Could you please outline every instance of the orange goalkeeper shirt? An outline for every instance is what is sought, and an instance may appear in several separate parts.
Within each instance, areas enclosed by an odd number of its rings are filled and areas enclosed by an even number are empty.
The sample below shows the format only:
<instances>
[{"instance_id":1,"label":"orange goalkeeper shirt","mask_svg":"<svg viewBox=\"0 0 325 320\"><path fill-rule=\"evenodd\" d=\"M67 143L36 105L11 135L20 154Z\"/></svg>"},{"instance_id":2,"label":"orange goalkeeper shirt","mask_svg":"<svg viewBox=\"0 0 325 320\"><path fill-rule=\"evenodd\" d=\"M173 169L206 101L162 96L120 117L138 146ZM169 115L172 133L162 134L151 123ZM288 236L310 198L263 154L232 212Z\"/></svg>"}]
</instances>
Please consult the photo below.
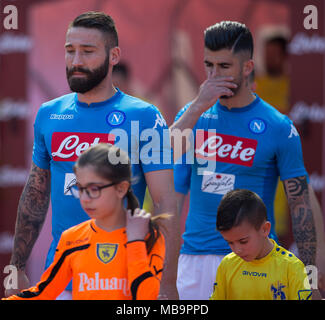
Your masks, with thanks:
<instances>
[{"instance_id":1,"label":"orange goalkeeper shirt","mask_svg":"<svg viewBox=\"0 0 325 320\"><path fill-rule=\"evenodd\" d=\"M93 220L89 220L65 231L62 235L56 250L54 261L41 277L41 281L35 286L16 295L9 297L9 299L26 299L30 300L41 299L55 299L65 288L71 279L73 283L72 292L73 299L97 299L114 300L157 299L159 291L165 253L165 245L163 235L159 237L150 253L147 254L146 245L144 241L127 242L126 228L122 228L109 232L98 227Z\"/></svg>"}]
</instances>

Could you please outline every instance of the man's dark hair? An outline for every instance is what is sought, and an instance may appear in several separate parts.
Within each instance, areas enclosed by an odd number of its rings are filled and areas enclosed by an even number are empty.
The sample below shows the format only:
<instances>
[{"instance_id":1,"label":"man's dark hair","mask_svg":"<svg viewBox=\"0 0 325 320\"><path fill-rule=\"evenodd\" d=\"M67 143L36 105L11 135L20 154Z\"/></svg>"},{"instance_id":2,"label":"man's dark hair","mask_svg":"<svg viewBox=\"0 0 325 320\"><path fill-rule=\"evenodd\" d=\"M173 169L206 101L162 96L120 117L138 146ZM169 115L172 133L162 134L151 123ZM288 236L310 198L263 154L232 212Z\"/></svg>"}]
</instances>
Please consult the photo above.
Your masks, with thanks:
<instances>
[{"instance_id":1,"label":"man's dark hair","mask_svg":"<svg viewBox=\"0 0 325 320\"><path fill-rule=\"evenodd\" d=\"M287 53L287 47L288 41L285 37L281 35L276 35L278 36L273 36L266 39L265 43L268 44L275 44L279 46L282 50L283 54L286 55Z\"/></svg>"},{"instance_id":2,"label":"man's dark hair","mask_svg":"<svg viewBox=\"0 0 325 320\"><path fill-rule=\"evenodd\" d=\"M104 33L108 38L108 45L110 48L118 46L118 36L114 20L110 16L105 14L106 13L100 12L91 11L82 14L77 17L70 23L69 28L74 27L81 27L88 28L97 29Z\"/></svg>"},{"instance_id":3,"label":"man's dark hair","mask_svg":"<svg viewBox=\"0 0 325 320\"><path fill-rule=\"evenodd\" d=\"M217 221L216 226L218 231L227 231L234 227L240 225L244 220L247 221L257 229L259 229L262 224L267 218L267 212L266 207L262 199L255 193L251 191L244 189L237 189L227 193L222 199L219 205L217 213Z\"/></svg>"},{"instance_id":4,"label":"man's dark hair","mask_svg":"<svg viewBox=\"0 0 325 320\"><path fill-rule=\"evenodd\" d=\"M211 26L207 28L204 32L204 37L205 47L212 51L215 51L223 49L227 49L232 50L233 53L237 53L243 51L247 51L251 59L253 56L253 38L251 33L249 29L243 24L238 22L232 21L223 21Z\"/></svg>"},{"instance_id":5,"label":"man's dark hair","mask_svg":"<svg viewBox=\"0 0 325 320\"><path fill-rule=\"evenodd\" d=\"M116 73L120 73L126 79L130 77L130 70L128 64L125 63L121 61L119 63L113 66L113 74Z\"/></svg>"}]
</instances>

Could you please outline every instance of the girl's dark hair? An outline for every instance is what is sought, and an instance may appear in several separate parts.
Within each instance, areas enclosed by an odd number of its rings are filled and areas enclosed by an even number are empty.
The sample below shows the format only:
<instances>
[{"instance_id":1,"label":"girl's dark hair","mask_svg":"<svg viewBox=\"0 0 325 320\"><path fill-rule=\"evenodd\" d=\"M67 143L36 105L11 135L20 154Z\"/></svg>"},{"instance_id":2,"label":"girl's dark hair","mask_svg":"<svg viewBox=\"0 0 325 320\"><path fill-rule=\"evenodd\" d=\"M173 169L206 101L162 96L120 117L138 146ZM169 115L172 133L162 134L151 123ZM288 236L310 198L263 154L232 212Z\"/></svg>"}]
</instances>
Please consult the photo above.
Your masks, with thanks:
<instances>
[{"instance_id":1,"label":"girl's dark hair","mask_svg":"<svg viewBox=\"0 0 325 320\"><path fill-rule=\"evenodd\" d=\"M85 151L81 154L74 166L74 173L79 168L91 165L97 175L117 184L123 181L127 181L131 184L131 163L127 153L115 146L110 144L100 143ZM160 215L151 218L149 225L149 236L146 240L147 251L150 252L154 244L160 235L159 227L156 221L158 219L164 217L164 215ZM130 209L133 215L134 210L140 206L137 198L133 192L130 185L130 187L125 196L127 200L127 209Z\"/></svg>"},{"instance_id":2,"label":"girl's dark hair","mask_svg":"<svg viewBox=\"0 0 325 320\"><path fill-rule=\"evenodd\" d=\"M204 32L204 39L205 47L212 51L217 51L223 49L227 49L232 50L233 53L237 53L243 51L247 51L251 59L253 55L253 38L251 33L249 29L243 24L238 22L232 21L223 21L211 26L207 28Z\"/></svg>"},{"instance_id":3,"label":"girl's dark hair","mask_svg":"<svg viewBox=\"0 0 325 320\"><path fill-rule=\"evenodd\" d=\"M257 229L259 229L262 224L267 218L267 210L265 205L262 199L255 193L251 191L244 189L237 189L227 193L222 199L219 205L217 213L217 219L216 226L218 231L227 231L234 227L238 226L245 220L247 221Z\"/></svg>"},{"instance_id":4,"label":"girl's dark hair","mask_svg":"<svg viewBox=\"0 0 325 320\"><path fill-rule=\"evenodd\" d=\"M69 28L74 27L81 27L88 28L97 29L107 35L108 42L107 46L110 48L118 46L118 35L115 24L114 20L108 15L102 12L91 11L82 14L77 17L70 23Z\"/></svg>"}]
</instances>

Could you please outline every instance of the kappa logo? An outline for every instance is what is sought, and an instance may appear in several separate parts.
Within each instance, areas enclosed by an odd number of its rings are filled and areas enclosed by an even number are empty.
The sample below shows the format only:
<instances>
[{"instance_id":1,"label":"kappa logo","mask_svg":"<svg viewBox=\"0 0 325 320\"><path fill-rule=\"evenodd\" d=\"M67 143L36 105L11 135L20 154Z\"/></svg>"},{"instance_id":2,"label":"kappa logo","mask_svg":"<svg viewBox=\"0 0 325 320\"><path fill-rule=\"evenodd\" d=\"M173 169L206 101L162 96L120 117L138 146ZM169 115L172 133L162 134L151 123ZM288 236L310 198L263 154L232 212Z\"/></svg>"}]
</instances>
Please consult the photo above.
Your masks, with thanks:
<instances>
[{"instance_id":1,"label":"kappa logo","mask_svg":"<svg viewBox=\"0 0 325 320\"><path fill-rule=\"evenodd\" d=\"M118 126L123 124L126 118L126 116L124 112L116 110L114 110L107 115L106 120L109 125L114 126Z\"/></svg>"},{"instance_id":2,"label":"kappa logo","mask_svg":"<svg viewBox=\"0 0 325 320\"><path fill-rule=\"evenodd\" d=\"M112 261L114 258L117 252L118 246L118 244L104 243L97 243L96 249L96 253L99 260L106 264Z\"/></svg>"},{"instance_id":3,"label":"kappa logo","mask_svg":"<svg viewBox=\"0 0 325 320\"><path fill-rule=\"evenodd\" d=\"M291 124L291 129L290 133L288 137L288 139L292 138L294 136L299 136L299 134L297 130L294 126L295 125Z\"/></svg>"},{"instance_id":4,"label":"kappa logo","mask_svg":"<svg viewBox=\"0 0 325 320\"><path fill-rule=\"evenodd\" d=\"M70 120L74 119L74 115L72 114L51 114L50 116L50 120Z\"/></svg>"},{"instance_id":5,"label":"kappa logo","mask_svg":"<svg viewBox=\"0 0 325 320\"><path fill-rule=\"evenodd\" d=\"M154 125L153 129L156 129L158 125L162 127L167 125L166 122L162 116L163 115L161 115L157 113L156 116L155 124Z\"/></svg>"}]
</instances>

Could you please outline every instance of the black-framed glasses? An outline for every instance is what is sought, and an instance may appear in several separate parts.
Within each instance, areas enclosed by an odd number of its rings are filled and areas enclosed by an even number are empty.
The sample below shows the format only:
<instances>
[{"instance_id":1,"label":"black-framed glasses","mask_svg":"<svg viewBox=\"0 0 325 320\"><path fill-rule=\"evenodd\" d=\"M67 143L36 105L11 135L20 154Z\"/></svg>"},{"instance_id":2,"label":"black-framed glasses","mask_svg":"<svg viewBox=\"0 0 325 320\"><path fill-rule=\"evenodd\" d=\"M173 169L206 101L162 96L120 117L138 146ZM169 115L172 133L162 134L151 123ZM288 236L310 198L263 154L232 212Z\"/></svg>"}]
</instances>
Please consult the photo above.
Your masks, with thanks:
<instances>
[{"instance_id":1,"label":"black-framed glasses","mask_svg":"<svg viewBox=\"0 0 325 320\"><path fill-rule=\"evenodd\" d=\"M86 187L81 187L76 184L73 185L69 187L68 188L71 193L75 198L79 199L84 190L85 191L86 191L87 196L92 199L95 199L100 197L102 189L110 187L116 184L115 182L109 184L101 186L95 185L90 185Z\"/></svg>"}]
</instances>

